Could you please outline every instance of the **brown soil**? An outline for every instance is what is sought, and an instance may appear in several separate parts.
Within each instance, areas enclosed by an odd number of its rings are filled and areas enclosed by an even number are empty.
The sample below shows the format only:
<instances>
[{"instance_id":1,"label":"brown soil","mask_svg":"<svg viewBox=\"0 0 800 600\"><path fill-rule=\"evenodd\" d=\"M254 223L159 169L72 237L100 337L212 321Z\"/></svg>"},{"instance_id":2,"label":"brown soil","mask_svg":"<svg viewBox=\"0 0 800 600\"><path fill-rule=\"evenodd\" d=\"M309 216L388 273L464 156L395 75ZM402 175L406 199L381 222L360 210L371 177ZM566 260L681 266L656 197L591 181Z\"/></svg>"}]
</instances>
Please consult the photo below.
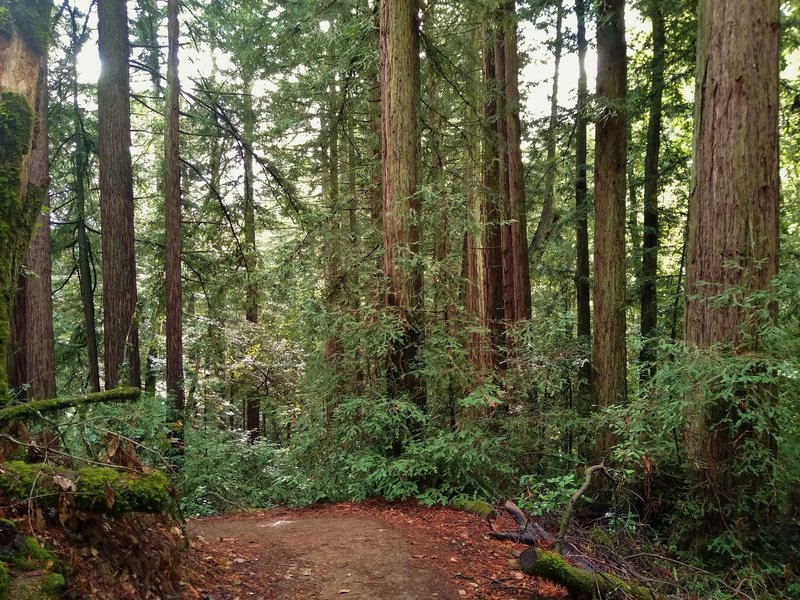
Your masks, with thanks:
<instances>
[{"instance_id":1,"label":"brown soil","mask_svg":"<svg viewBox=\"0 0 800 600\"><path fill-rule=\"evenodd\" d=\"M524 576L518 569L514 553L523 547L486 538L489 528L486 520L477 516L442 508L428 508L412 503L369 502L323 506L294 510L282 509L198 520L189 523L193 549L190 559L189 587L192 595L207 600L332 598L375 600L410 600L478 598L486 600L529 599L564 599L567 595L557 586Z\"/></svg>"}]
</instances>

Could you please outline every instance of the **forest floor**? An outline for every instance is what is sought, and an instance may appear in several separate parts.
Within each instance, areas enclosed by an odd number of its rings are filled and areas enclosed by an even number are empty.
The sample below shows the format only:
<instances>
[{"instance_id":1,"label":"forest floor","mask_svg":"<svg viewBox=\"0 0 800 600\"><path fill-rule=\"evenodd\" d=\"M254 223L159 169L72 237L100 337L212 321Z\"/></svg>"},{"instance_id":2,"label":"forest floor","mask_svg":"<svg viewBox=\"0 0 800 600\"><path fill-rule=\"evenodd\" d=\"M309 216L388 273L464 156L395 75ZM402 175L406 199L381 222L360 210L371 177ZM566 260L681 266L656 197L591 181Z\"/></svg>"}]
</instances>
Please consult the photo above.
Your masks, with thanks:
<instances>
[{"instance_id":1,"label":"forest floor","mask_svg":"<svg viewBox=\"0 0 800 600\"><path fill-rule=\"evenodd\" d=\"M414 502L392 503L371 501L293 509L279 509L194 520L189 523L192 548L189 567L189 589L201 600L290 599L429 600L457 600L464 598L487 600L531 599L562 600L568 597L564 590L551 583L526 576L519 571L515 555L525 547L487 537L490 530L487 520L475 515L440 507L424 507ZM499 519L494 529L515 529L513 521Z\"/></svg>"}]
</instances>

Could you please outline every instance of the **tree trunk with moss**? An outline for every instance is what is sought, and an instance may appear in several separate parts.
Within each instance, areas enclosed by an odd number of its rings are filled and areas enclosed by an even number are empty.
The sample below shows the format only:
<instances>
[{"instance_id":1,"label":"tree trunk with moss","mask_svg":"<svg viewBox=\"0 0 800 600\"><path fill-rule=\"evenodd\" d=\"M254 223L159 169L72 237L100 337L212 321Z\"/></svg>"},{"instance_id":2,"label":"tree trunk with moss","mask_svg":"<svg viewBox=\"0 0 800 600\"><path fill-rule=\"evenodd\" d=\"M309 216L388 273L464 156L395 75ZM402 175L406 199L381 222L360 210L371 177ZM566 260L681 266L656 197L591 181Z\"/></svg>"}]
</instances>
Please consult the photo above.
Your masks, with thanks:
<instances>
[{"instance_id":1,"label":"tree trunk with moss","mask_svg":"<svg viewBox=\"0 0 800 600\"><path fill-rule=\"evenodd\" d=\"M110 390L118 385L127 358L129 382L137 388L141 385L138 326L136 321L137 303L136 268L134 242L134 205L131 154L129 63L129 52L127 2L123 0L98 0L98 45L102 68L98 84L99 139L100 173L100 198L102 229L105 387Z\"/></svg>"},{"instance_id":2,"label":"tree trunk with moss","mask_svg":"<svg viewBox=\"0 0 800 600\"><path fill-rule=\"evenodd\" d=\"M17 396L32 399L55 398L56 391L52 296L51 283L52 279L49 201L48 195L49 181L48 131L47 114L48 101L47 86L47 59L43 56L40 70L36 114L28 176L29 185L42 189L42 206L38 216L34 234L24 258L25 268L19 278L19 286L15 311L19 326L15 328L14 344L21 368L17 370L17 380L11 386L23 391Z\"/></svg>"},{"instance_id":3,"label":"tree trunk with moss","mask_svg":"<svg viewBox=\"0 0 800 600\"><path fill-rule=\"evenodd\" d=\"M695 178L689 209L689 228L686 274L685 342L700 349L719 346L726 355L756 357L762 346L762 328L772 326L778 316L775 304L748 306L744 300L768 289L778 270L779 199L778 140L780 15L778 1L702 0L698 18L697 80L693 163ZM756 517L753 509L758 491L769 481L772 461L765 459L774 449L774 426L768 414L776 398L776 390L758 377L764 368L754 362L733 394L702 399L706 404L690 413L689 449L693 463L699 466L709 502L727 512L709 518L712 529L726 529L730 523L746 524ZM751 458L759 451L757 465Z\"/></svg>"},{"instance_id":4,"label":"tree trunk with moss","mask_svg":"<svg viewBox=\"0 0 800 600\"><path fill-rule=\"evenodd\" d=\"M9 383L8 370L10 329L19 270L46 192L41 186L29 181L30 158L40 82L40 68L46 56L49 36L49 21L52 1L34 0L24 3L0 0L0 175L0 275L0 403L8 399Z\"/></svg>"}]
</instances>

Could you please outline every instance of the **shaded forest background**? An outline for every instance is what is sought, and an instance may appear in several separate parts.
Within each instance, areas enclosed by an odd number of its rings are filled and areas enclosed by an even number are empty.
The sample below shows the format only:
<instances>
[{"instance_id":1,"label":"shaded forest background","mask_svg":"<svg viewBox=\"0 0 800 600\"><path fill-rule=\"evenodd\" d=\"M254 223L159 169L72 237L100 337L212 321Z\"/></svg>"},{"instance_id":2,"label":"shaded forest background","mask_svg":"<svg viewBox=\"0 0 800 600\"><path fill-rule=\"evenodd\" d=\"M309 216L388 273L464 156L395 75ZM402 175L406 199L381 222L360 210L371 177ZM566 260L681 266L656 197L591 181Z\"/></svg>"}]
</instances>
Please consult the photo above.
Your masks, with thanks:
<instances>
[{"instance_id":1,"label":"shaded forest background","mask_svg":"<svg viewBox=\"0 0 800 600\"><path fill-rule=\"evenodd\" d=\"M697 570L685 584L694 594L798 595L800 441L798 381L800 166L800 6L775 0L417 1L413 0L303 2L187 0L62 1L51 12L49 57L30 78L43 80L28 179L49 192L37 228L4 219L12 251L4 289L10 336L4 334L7 403L77 395L129 384L144 391L137 404L74 408L40 426L55 432L64 452L91 458L104 450L111 431L134 443L146 464L169 470L188 515L209 515L236 507L307 504L377 497L447 504L456 498L507 499L540 516L562 510L592 464L605 466L582 517L727 578L725 589ZM2 1L1 35L25 36L19 1ZM104 64L100 82L87 80L94 44ZM530 97L548 99L543 110Z\"/></svg>"}]
</instances>

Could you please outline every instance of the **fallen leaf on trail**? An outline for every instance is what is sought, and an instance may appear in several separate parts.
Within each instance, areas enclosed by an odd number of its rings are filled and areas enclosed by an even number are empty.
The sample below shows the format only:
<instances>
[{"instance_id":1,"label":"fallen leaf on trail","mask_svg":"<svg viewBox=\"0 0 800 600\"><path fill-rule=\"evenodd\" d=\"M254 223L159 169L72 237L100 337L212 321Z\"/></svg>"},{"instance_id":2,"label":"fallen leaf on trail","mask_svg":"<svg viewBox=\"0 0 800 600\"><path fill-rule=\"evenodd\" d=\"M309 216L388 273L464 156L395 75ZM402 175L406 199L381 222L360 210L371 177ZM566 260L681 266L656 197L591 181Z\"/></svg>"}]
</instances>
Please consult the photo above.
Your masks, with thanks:
<instances>
[{"instance_id":1,"label":"fallen leaf on trail","mask_svg":"<svg viewBox=\"0 0 800 600\"><path fill-rule=\"evenodd\" d=\"M59 475L53 475L53 481L64 491L71 491L74 487L74 482L67 478Z\"/></svg>"}]
</instances>

